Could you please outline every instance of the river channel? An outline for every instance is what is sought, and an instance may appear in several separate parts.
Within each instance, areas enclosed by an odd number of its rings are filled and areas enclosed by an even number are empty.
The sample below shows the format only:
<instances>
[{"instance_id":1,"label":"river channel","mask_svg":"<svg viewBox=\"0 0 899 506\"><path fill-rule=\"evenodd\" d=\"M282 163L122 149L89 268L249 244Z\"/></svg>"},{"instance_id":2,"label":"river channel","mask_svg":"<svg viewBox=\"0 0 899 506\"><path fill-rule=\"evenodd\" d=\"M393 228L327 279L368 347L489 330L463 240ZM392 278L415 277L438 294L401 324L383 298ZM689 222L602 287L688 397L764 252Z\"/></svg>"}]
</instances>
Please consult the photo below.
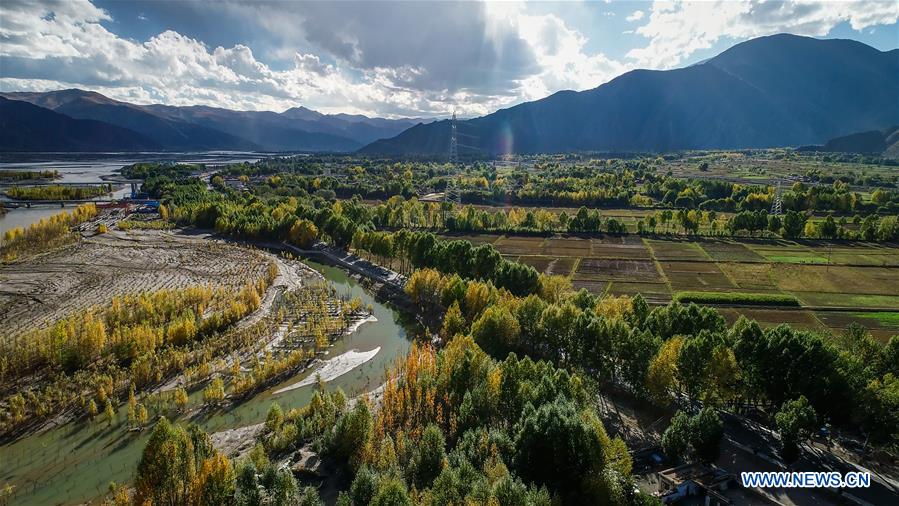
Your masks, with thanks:
<instances>
[{"instance_id":1,"label":"river channel","mask_svg":"<svg viewBox=\"0 0 899 506\"><path fill-rule=\"evenodd\" d=\"M0 484L9 483L15 487L12 503L25 505L76 504L96 499L106 494L110 482L123 483L131 480L150 431L128 432L123 424L127 422L127 405L121 405L117 417L118 423L111 426L102 420L69 422L59 427L21 439L9 445L0 446ZM365 352L380 348L372 359L327 383L326 389L340 388L350 397L371 391L382 383L385 369L408 351L415 326L397 310L376 300L342 270L308 261L307 265L319 271L336 289L338 294L361 298L364 305L371 304L377 321L365 323L354 332L336 341L322 358L327 359L352 351ZM263 422L272 402L278 402L286 410L305 405L311 400L315 384L275 394L279 390L317 372L314 366L237 405L193 420L178 419L179 423L197 423L209 433ZM190 395L192 405L202 403L200 390Z\"/></svg>"}]
</instances>

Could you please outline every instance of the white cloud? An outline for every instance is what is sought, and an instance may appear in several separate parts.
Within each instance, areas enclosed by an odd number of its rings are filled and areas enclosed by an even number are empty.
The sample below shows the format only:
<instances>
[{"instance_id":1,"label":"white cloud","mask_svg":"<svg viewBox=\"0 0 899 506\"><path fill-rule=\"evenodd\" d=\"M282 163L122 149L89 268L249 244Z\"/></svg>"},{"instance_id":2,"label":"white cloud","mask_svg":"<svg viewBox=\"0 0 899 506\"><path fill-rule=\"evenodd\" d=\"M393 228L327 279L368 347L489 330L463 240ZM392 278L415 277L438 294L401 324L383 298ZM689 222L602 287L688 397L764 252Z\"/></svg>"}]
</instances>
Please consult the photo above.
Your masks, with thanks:
<instances>
[{"instance_id":1,"label":"white cloud","mask_svg":"<svg viewBox=\"0 0 899 506\"><path fill-rule=\"evenodd\" d=\"M529 43L534 50L542 71L538 74L524 80L523 90L525 98L531 100L544 97L556 91L565 89L582 90L595 87L628 70L624 65L601 54L589 55L583 50L588 40L581 33L568 27L561 19L553 15L533 16L522 15L518 19L518 31Z\"/></svg>"},{"instance_id":2,"label":"white cloud","mask_svg":"<svg viewBox=\"0 0 899 506\"><path fill-rule=\"evenodd\" d=\"M723 38L738 40L784 32L812 36L825 36L838 24L846 22L856 31L873 25L894 24L899 20L899 5L893 0L884 1L876 0L831 2L802 0L793 2L754 0L743 2L720 0L704 2L675 1L654 1L647 23L638 28L635 32L650 39L647 47L631 49L627 55L641 66L652 68L670 68L678 65L696 51L709 48Z\"/></svg>"},{"instance_id":3,"label":"white cloud","mask_svg":"<svg viewBox=\"0 0 899 506\"><path fill-rule=\"evenodd\" d=\"M523 3L469 4L465 3L325 4L228 4L224 5L247 20L277 28L289 43L279 50L288 64L277 69L259 60L249 46L209 47L199 40L168 30L141 42L120 37L100 23L115 20L87 0L39 3L12 1L3 5L4 22L0 26L0 62L3 68L0 85L4 90L87 87L121 100L178 105L200 104L240 109L280 110L302 104L326 112L345 112L392 116L444 115L456 108L465 116L480 115L528 99L538 98L561 89L594 87L619 73L624 67L602 55L585 53L586 38L554 15L530 16ZM318 51L288 51L300 36Z\"/></svg>"},{"instance_id":4,"label":"white cloud","mask_svg":"<svg viewBox=\"0 0 899 506\"><path fill-rule=\"evenodd\" d=\"M202 104L236 109L277 110L302 105L326 112L344 112L386 116L446 115L455 109L465 116L479 115L566 89L591 89L636 66L667 68L677 66L698 50L709 48L722 39L741 39L783 31L822 36L843 21L858 30L896 22L899 8L895 2L692 2L655 2L649 11L636 10L626 18L648 42L628 52L624 62L589 49L588 37L555 14L533 14L525 2L414 2L216 3L213 12L237 21L250 32L263 32L275 43L213 47L196 38L168 30L141 41L124 38L111 31L119 22L87 0L5 0L0 8L0 88L7 90L42 90L69 87L89 88L121 100L178 105ZM190 4L190 10L210 7Z\"/></svg>"}]
</instances>

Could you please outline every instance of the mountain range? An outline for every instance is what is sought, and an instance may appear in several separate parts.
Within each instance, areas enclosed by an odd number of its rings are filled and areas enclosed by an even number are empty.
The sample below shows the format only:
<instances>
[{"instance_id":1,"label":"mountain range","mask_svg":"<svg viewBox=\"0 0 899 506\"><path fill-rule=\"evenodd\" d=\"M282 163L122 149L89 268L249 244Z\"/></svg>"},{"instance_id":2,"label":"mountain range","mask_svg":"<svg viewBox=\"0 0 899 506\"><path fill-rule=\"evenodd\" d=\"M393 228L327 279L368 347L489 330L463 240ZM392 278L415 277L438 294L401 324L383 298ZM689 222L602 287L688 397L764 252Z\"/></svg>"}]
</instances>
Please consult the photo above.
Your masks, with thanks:
<instances>
[{"instance_id":1,"label":"mountain range","mask_svg":"<svg viewBox=\"0 0 899 506\"><path fill-rule=\"evenodd\" d=\"M131 130L115 126L105 122L87 119L79 120L23 101L11 100L0 96L0 151L151 151L160 149L160 145L148 138Z\"/></svg>"},{"instance_id":2,"label":"mountain range","mask_svg":"<svg viewBox=\"0 0 899 506\"><path fill-rule=\"evenodd\" d=\"M830 139L822 145L801 146L798 150L803 151L855 153L884 156L886 158L899 159L899 126L893 126L882 130L875 130L855 133Z\"/></svg>"},{"instance_id":3,"label":"mountain range","mask_svg":"<svg viewBox=\"0 0 899 506\"><path fill-rule=\"evenodd\" d=\"M66 144L79 151L129 151L150 149L172 151L235 150L348 152L381 138L394 136L418 122L413 119L385 119L343 114L328 115L300 107L278 113L266 111L236 111L220 108L201 106L138 105L115 100L95 92L76 89L46 92L16 92L0 93L0 98L5 98L4 110L9 109L9 115L4 114L3 122L12 132L7 131L0 141L0 151L53 151ZM107 132L117 132L113 138L84 138L76 131L87 120L92 121L88 130L101 128L97 123L104 125ZM40 122L46 132L55 131L57 136L30 136L26 127L34 128ZM5 102L13 102L34 105L30 108L8 106Z\"/></svg>"},{"instance_id":4,"label":"mountain range","mask_svg":"<svg viewBox=\"0 0 899 506\"><path fill-rule=\"evenodd\" d=\"M691 149L744 148L823 145L827 140L857 132L879 132L899 122L899 49L883 52L854 40L820 39L783 34L753 39L734 46L715 57L684 68L662 71L632 70L594 89L579 92L561 91L547 97L456 123L460 155L482 155L579 151L650 152ZM299 106L280 113L264 111L239 111L203 106L138 105L112 99L95 92L73 89L47 92L0 92L0 151L45 151L232 150L356 152L367 154L445 156L449 153L451 120L424 122L418 119L386 119L344 114L324 114Z\"/></svg>"},{"instance_id":5,"label":"mountain range","mask_svg":"<svg viewBox=\"0 0 899 506\"><path fill-rule=\"evenodd\" d=\"M596 88L581 92L561 91L543 99L525 103L478 118L457 122L459 155L583 151L659 151L690 149L779 147L822 143L833 137L866 130L879 130L899 123L899 50L883 52L857 41L833 39L825 40L784 34L758 38L739 44L708 60L685 68L663 71L634 70ZM362 153L431 155L449 152L451 122L446 120L413 127L393 138L376 141L362 149Z\"/></svg>"}]
</instances>

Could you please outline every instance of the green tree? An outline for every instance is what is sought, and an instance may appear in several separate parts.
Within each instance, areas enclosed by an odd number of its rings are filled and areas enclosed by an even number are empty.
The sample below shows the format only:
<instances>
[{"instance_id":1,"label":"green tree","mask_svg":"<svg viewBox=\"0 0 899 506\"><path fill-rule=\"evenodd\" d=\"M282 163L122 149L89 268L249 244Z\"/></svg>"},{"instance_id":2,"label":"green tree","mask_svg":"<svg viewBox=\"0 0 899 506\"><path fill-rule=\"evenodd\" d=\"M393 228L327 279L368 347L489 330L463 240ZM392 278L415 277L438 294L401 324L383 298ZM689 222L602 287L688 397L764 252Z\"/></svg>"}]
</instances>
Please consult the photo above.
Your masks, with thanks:
<instances>
[{"instance_id":1,"label":"green tree","mask_svg":"<svg viewBox=\"0 0 899 506\"><path fill-rule=\"evenodd\" d=\"M466 321L461 311L458 301L454 301L447 310L444 316L442 325L440 335L444 342L448 342L453 337L457 334L465 332L467 326Z\"/></svg>"},{"instance_id":2,"label":"green tree","mask_svg":"<svg viewBox=\"0 0 899 506\"><path fill-rule=\"evenodd\" d=\"M268 412L265 424L266 429L271 432L274 432L280 429L284 421L284 413L278 402L273 402Z\"/></svg>"},{"instance_id":3,"label":"green tree","mask_svg":"<svg viewBox=\"0 0 899 506\"><path fill-rule=\"evenodd\" d=\"M414 477L414 482L419 489L429 487L433 481L440 473L443 467L446 456L445 451L445 441L444 436L441 430L438 426L431 424L425 429L420 442L414 454L410 467Z\"/></svg>"},{"instance_id":4,"label":"green tree","mask_svg":"<svg viewBox=\"0 0 899 506\"><path fill-rule=\"evenodd\" d=\"M314 506L322 503L315 489L309 490L312 487L303 490L302 494L298 483L289 469L281 469L276 472L269 493L272 505L281 506L291 506L300 504Z\"/></svg>"},{"instance_id":5,"label":"green tree","mask_svg":"<svg viewBox=\"0 0 899 506\"><path fill-rule=\"evenodd\" d=\"M371 506L404 506L411 505L412 503L405 485L399 478L388 478L383 480L371 502Z\"/></svg>"},{"instance_id":6,"label":"green tree","mask_svg":"<svg viewBox=\"0 0 899 506\"><path fill-rule=\"evenodd\" d=\"M360 453L365 447L372 433L373 427L373 418L366 402L360 402L355 403L353 409L341 416L327 437L326 444L327 452L339 462L344 462L351 471L358 467Z\"/></svg>"},{"instance_id":7,"label":"green tree","mask_svg":"<svg viewBox=\"0 0 899 506\"><path fill-rule=\"evenodd\" d=\"M817 427L817 414L805 396L801 396L797 399L785 402L775 417L776 424L780 433L783 447L782 457L788 462L794 462L798 457L799 445L811 435Z\"/></svg>"},{"instance_id":8,"label":"green tree","mask_svg":"<svg viewBox=\"0 0 899 506\"><path fill-rule=\"evenodd\" d=\"M584 419L570 400L560 397L553 401L527 413L517 426L515 442L514 464L519 474L525 481L544 485L572 501L601 502L608 498L594 496L588 489L586 479L600 475L605 468L604 453L608 439L599 421Z\"/></svg>"},{"instance_id":9,"label":"green tree","mask_svg":"<svg viewBox=\"0 0 899 506\"><path fill-rule=\"evenodd\" d=\"M237 504L241 506L258 506L262 504L262 496L260 490L259 481L257 475L257 468L251 460L246 460L237 472L235 499Z\"/></svg>"},{"instance_id":10,"label":"green tree","mask_svg":"<svg viewBox=\"0 0 899 506\"><path fill-rule=\"evenodd\" d=\"M309 486L304 488L302 495L299 498L299 500L293 500L277 504L280 506L290 506L294 505L301 506L323 506L324 504L319 495L318 490L314 487ZM294 479L292 475L289 471L284 470L284 474L290 475L290 479Z\"/></svg>"},{"instance_id":11,"label":"green tree","mask_svg":"<svg viewBox=\"0 0 899 506\"><path fill-rule=\"evenodd\" d=\"M818 229L818 233L821 237L826 238L832 239L836 237L838 230L837 225L832 215L828 215L825 219L820 225Z\"/></svg>"},{"instance_id":12,"label":"green tree","mask_svg":"<svg viewBox=\"0 0 899 506\"><path fill-rule=\"evenodd\" d=\"M806 219L805 215L796 211L790 210L785 215L783 219L783 235L787 238L797 238L801 236L805 227Z\"/></svg>"},{"instance_id":13,"label":"green tree","mask_svg":"<svg viewBox=\"0 0 899 506\"><path fill-rule=\"evenodd\" d=\"M721 419L713 408L705 407L698 414L691 418L690 423L690 442L696 457L704 462L712 462L716 460L720 452L720 443L724 433L724 428Z\"/></svg>"},{"instance_id":14,"label":"green tree","mask_svg":"<svg viewBox=\"0 0 899 506\"><path fill-rule=\"evenodd\" d=\"M350 487L349 494L351 500L354 505L366 505L371 503L378 490L378 476L368 467L363 465L357 473Z\"/></svg>"},{"instance_id":15,"label":"green tree","mask_svg":"<svg viewBox=\"0 0 899 506\"><path fill-rule=\"evenodd\" d=\"M679 410L671 420L668 428L664 431L661 442L663 450L668 458L676 461L685 459L689 454L689 450L691 425L690 418L687 414Z\"/></svg>"},{"instance_id":16,"label":"green tree","mask_svg":"<svg viewBox=\"0 0 899 506\"><path fill-rule=\"evenodd\" d=\"M484 350L495 356L502 356L517 347L520 333L520 326L515 317L504 307L495 305L487 308L478 320L472 324L471 335Z\"/></svg>"},{"instance_id":17,"label":"green tree","mask_svg":"<svg viewBox=\"0 0 899 506\"><path fill-rule=\"evenodd\" d=\"M172 425L164 416L155 426L140 459L135 480L135 503L140 504L149 501L158 506L178 506L191 503L191 485L196 474L193 445L186 431L180 427Z\"/></svg>"}]
</instances>

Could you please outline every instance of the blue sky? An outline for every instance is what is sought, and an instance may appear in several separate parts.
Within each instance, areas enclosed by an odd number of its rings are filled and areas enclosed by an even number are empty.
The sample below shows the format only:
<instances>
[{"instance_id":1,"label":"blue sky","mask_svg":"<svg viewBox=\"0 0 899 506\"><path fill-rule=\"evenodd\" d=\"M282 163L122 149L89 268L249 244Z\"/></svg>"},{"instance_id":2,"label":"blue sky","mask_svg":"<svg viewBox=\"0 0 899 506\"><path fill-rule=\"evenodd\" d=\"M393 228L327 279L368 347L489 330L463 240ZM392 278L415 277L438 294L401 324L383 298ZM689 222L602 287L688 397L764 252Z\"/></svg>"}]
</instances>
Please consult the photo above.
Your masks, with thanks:
<instances>
[{"instance_id":1,"label":"blue sky","mask_svg":"<svg viewBox=\"0 0 899 506\"><path fill-rule=\"evenodd\" d=\"M345 2L251 2L232 0L165 1L43 0L4 0L0 8L0 90L43 90L75 87L95 90L115 98L141 103L198 104L253 110L281 110L300 105L325 112L345 112L384 116L445 116L455 109L465 116L479 115L565 89L588 90L634 68L670 69L701 61L752 37L784 32L826 38L851 38L885 51L899 46L899 3L892 1L821 2L740 1L454 2Z\"/></svg>"}]
</instances>

